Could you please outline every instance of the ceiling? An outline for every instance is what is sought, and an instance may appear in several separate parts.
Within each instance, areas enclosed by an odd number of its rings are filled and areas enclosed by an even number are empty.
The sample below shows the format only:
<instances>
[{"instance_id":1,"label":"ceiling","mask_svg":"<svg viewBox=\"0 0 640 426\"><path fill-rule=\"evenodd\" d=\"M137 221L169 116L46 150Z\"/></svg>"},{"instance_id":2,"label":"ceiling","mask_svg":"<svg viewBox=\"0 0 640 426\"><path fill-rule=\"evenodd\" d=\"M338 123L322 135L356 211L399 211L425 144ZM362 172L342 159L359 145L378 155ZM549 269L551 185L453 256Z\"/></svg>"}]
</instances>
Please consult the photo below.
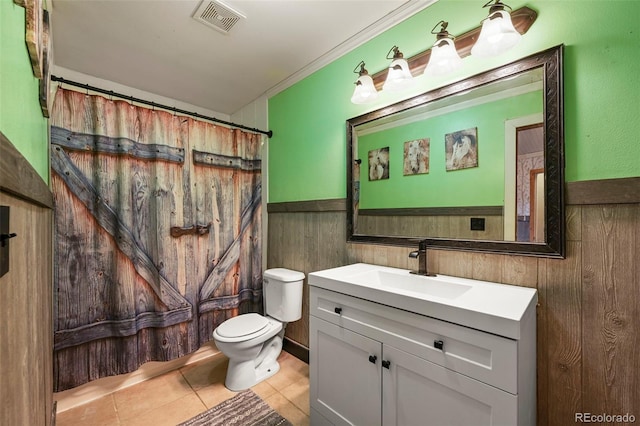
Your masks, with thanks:
<instances>
[{"instance_id":1,"label":"ceiling","mask_svg":"<svg viewBox=\"0 0 640 426\"><path fill-rule=\"evenodd\" d=\"M197 21L192 17L200 5L200 0L53 0L51 9L55 65L61 67L228 115L235 113L264 94L272 94L310 73L403 19L431 4L434 0L278 0L221 0L229 7L244 15L226 34Z\"/></svg>"}]
</instances>

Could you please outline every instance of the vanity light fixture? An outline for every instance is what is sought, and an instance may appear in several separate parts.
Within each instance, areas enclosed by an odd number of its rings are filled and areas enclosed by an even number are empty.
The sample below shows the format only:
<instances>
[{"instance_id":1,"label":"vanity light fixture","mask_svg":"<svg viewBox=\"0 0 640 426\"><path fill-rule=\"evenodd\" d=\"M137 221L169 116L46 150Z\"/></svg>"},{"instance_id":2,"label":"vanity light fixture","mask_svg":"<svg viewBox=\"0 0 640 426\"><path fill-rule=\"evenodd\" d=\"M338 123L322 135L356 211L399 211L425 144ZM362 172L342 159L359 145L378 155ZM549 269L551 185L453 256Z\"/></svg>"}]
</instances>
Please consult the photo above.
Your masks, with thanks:
<instances>
[{"instance_id":1,"label":"vanity light fixture","mask_svg":"<svg viewBox=\"0 0 640 426\"><path fill-rule=\"evenodd\" d=\"M521 38L521 34L515 29L511 19L511 14L504 8L512 9L507 5L503 4L500 0L491 0L482 7L490 7L489 15L482 23L482 28L478 40L471 49L471 55L481 57L488 57L500 54L508 50L517 44Z\"/></svg>"},{"instance_id":2,"label":"vanity light fixture","mask_svg":"<svg viewBox=\"0 0 640 426\"><path fill-rule=\"evenodd\" d=\"M364 104L373 101L378 98L378 92L374 84L372 77L370 76L365 68L365 62L361 61L355 68L353 72L360 74L355 84L355 89L350 101L355 104Z\"/></svg>"},{"instance_id":3,"label":"vanity light fixture","mask_svg":"<svg viewBox=\"0 0 640 426\"><path fill-rule=\"evenodd\" d=\"M448 22L444 21L439 21L430 32L436 35L436 41L431 49L431 53L428 64L425 69L424 74L428 76L437 76L453 72L462 66L462 61L455 47L454 39L447 30ZM438 25L442 25L439 32L435 32Z\"/></svg>"},{"instance_id":4,"label":"vanity light fixture","mask_svg":"<svg viewBox=\"0 0 640 426\"><path fill-rule=\"evenodd\" d=\"M398 92L410 88L414 83L413 77L407 61L397 46L393 46L387 54L387 59L393 59L389 66L386 80L383 86L383 90L387 90L391 92ZM393 51L393 55L391 58L390 55Z\"/></svg>"},{"instance_id":5,"label":"vanity light fixture","mask_svg":"<svg viewBox=\"0 0 640 426\"><path fill-rule=\"evenodd\" d=\"M437 65L439 55L446 52L449 44L457 54L458 58L464 58L472 54L478 56L488 56L501 53L514 46L521 38L521 34L525 34L537 18L537 12L525 6L509 13L505 8L512 9L507 5L503 4L500 0L491 0L482 7L490 7L490 13L481 25L455 37L455 44L446 30L446 22L442 21L437 24L432 31L437 37L436 43L427 49L405 59L396 45L387 54L387 59L393 59L389 67L374 73L370 75L375 89L380 90L398 91L411 87L414 83L413 75L438 75L426 70L427 65L431 68ZM441 24L442 28L438 33L434 33L436 27ZM358 78L363 86L368 78ZM367 89L375 96L373 89ZM487 27L492 34L487 35ZM393 58L388 56L394 51Z\"/></svg>"}]
</instances>

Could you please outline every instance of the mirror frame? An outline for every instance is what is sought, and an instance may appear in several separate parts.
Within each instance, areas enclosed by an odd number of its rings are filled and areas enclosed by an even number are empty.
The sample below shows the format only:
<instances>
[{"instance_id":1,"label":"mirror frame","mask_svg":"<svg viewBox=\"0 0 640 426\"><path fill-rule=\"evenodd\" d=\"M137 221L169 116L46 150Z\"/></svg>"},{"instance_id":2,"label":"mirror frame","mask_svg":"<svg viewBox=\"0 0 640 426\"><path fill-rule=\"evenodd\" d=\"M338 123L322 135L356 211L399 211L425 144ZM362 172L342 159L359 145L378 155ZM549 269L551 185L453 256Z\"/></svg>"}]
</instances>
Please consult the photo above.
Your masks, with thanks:
<instances>
[{"instance_id":1,"label":"mirror frame","mask_svg":"<svg viewBox=\"0 0 640 426\"><path fill-rule=\"evenodd\" d=\"M347 242L389 245L396 246L415 246L421 241L426 241L429 248L452 250L459 250L560 258L565 258L564 152L564 132L563 55L563 45L559 45L507 64L379 109L350 119L346 121L347 145ZM450 96L482 86L504 78L516 75L539 67L543 67L543 85L544 97L543 114L544 118L545 194L545 243L487 240L476 240L423 237L408 237L358 234L354 232L354 195L353 169L356 159L353 152L357 126Z\"/></svg>"}]
</instances>

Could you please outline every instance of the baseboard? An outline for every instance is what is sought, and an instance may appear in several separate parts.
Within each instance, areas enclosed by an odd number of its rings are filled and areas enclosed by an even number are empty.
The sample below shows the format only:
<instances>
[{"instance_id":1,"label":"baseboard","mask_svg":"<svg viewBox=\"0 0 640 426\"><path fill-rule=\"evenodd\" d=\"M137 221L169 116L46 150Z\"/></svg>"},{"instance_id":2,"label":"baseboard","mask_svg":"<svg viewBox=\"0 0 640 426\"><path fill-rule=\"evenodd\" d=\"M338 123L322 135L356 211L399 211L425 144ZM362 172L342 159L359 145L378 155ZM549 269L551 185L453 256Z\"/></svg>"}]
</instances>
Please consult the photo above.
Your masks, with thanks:
<instances>
[{"instance_id":1,"label":"baseboard","mask_svg":"<svg viewBox=\"0 0 640 426\"><path fill-rule=\"evenodd\" d=\"M99 379L71 389L53 394L58 413L65 411L142 382L193 363L221 354L212 341L204 345L195 352L180 358L171 361L161 362L149 362L144 364L137 370L131 373Z\"/></svg>"},{"instance_id":2,"label":"baseboard","mask_svg":"<svg viewBox=\"0 0 640 426\"><path fill-rule=\"evenodd\" d=\"M283 341L283 350L284 350L299 359L308 364L309 362L309 349L306 347L286 337L285 337Z\"/></svg>"}]
</instances>

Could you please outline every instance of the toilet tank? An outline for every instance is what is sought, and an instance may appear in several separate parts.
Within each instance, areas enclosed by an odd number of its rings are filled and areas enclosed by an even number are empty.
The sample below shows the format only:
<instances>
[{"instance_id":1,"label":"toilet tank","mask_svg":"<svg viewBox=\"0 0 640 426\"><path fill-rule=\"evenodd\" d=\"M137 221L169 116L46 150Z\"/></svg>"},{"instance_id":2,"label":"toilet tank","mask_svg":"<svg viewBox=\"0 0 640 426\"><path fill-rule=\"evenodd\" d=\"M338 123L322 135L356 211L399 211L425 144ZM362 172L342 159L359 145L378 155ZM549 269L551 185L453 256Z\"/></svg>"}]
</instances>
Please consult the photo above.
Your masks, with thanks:
<instances>
[{"instance_id":1,"label":"toilet tank","mask_svg":"<svg viewBox=\"0 0 640 426\"><path fill-rule=\"evenodd\" d=\"M283 268L274 268L265 271L263 277L263 292L265 303L265 314L282 322L291 322L300 319L302 315L302 302L304 273Z\"/></svg>"}]
</instances>

